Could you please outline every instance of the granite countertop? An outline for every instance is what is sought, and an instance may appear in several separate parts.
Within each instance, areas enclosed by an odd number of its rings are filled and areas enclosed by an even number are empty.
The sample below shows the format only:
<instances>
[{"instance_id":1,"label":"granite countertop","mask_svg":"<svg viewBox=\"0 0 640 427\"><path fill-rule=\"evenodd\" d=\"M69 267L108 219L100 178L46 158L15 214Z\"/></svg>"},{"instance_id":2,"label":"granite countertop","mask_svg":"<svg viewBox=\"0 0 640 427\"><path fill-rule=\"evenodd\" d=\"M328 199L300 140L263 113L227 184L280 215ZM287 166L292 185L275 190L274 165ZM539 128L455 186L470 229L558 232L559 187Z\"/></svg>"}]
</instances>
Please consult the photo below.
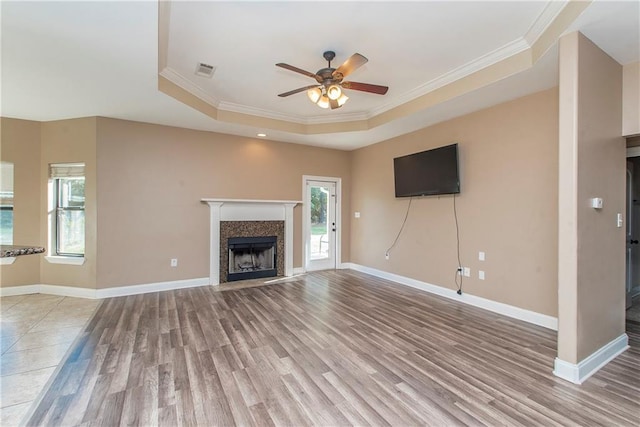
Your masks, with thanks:
<instances>
[{"instance_id":1,"label":"granite countertop","mask_svg":"<svg viewBox=\"0 0 640 427\"><path fill-rule=\"evenodd\" d=\"M4 245L0 246L0 258L4 258L20 256L25 255L45 253L45 247L33 246L5 245Z\"/></svg>"}]
</instances>

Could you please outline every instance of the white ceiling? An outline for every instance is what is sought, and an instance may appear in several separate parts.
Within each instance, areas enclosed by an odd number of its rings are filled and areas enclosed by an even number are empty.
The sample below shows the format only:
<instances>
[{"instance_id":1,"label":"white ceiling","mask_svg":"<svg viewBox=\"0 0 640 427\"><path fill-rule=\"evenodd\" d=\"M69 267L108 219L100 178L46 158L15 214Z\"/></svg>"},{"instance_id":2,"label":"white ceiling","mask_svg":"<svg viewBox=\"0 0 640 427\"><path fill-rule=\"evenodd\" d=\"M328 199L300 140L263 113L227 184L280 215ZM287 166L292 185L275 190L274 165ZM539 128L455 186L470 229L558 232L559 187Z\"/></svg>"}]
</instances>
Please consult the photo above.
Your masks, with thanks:
<instances>
[{"instance_id":1,"label":"white ceiling","mask_svg":"<svg viewBox=\"0 0 640 427\"><path fill-rule=\"evenodd\" d=\"M522 1L337 2L172 2L166 65L215 108L297 123L331 123L367 119L422 96L466 69L475 70L507 52L517 52L549 17L563 9L565 2ZM361 147L485 107L557 85L556 44L529 69L476 90L420 110L367 130L309 135L216 120L158 91L158 2L20 2L2 1L1 116L43 121L89 116L103 116L253 137L259 132L266 132L269 139L344 149ZM640 1L594 1L564 32L579 30L623 65L640 61ZM349 102L339 110L323 110L309 102L304 92L283 99L276 94L315 83L310 78L274 66L281 61L315 73L327 65L321 54L326 50L336 51L335 68L356 51L370 60L347 79L389 86L389 92L383 96L348 90ZM198 61L217 67L212 79L203 78L194 74Z\"/></svg>"}]
</instances>

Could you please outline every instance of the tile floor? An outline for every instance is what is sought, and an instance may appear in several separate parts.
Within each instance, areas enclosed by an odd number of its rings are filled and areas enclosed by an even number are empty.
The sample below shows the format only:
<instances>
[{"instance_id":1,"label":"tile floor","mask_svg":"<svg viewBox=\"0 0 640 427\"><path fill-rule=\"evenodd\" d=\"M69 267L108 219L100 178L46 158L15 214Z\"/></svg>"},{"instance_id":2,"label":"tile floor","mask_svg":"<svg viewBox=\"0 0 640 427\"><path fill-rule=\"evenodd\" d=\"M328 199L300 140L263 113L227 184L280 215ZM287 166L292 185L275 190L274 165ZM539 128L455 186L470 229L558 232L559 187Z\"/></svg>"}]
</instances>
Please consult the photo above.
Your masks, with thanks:
<instances>
[{"instance_id":1,"label":"tile floor","mask_svg":"<svg viewBox=\"0 0 640 427\"><path fill-rule=\"evenodd\" d=\"M18 425L26 414L75 339L101 301L41 294L0 297L0 425L4 427Z\"/></svg>"}]
</instances>

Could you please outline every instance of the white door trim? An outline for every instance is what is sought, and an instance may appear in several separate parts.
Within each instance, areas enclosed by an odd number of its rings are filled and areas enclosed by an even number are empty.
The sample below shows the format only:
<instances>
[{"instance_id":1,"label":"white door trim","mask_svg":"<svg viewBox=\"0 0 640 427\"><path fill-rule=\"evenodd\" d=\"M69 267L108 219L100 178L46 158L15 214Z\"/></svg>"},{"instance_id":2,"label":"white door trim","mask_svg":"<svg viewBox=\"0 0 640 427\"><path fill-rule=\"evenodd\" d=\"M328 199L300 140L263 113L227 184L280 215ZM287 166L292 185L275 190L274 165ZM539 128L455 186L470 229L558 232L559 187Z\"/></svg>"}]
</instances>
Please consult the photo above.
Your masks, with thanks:
<instances>
[{"instance_id":1,"label":"white door trim","mask_svg":"<svg viewBox=\"0 0 640 427\"><path fill-rule=\"evenodd\" d=\"M335 243L335 268L340 268L341 260L342 212L342 201L341 178L337 177L328 177L307 175L303 175L302 180L303 219L302 224L302 236L303 258L302 262L303 268L306 272L309 255L309 249L307 240L307 236L310 218L307 218L309 212L307 208L308 204L306 187L308 181L322 181L335 183L336 187L336 209L335 220L336 224Z\"/></svg>"},{"instance_id":2,"label":"white door trim","mask_svg":"<svg viewBox=\"0 0 640 427\"><path fill-rule=\"evenodd\" d=\"M638 157L640 157L640 146L635 146L631 147L627 147L626 150L626 158L628 159ZM631 293L631 297L633 298L637 295L640 295L640 287L636 286L634 288L632 283ZM625 294L627 291L627 285L625 282ZM631 221L631 217L627 217L627 221ZM636 225L637 227L637 224L633 224Z\"/></svg>"}]
</instances>

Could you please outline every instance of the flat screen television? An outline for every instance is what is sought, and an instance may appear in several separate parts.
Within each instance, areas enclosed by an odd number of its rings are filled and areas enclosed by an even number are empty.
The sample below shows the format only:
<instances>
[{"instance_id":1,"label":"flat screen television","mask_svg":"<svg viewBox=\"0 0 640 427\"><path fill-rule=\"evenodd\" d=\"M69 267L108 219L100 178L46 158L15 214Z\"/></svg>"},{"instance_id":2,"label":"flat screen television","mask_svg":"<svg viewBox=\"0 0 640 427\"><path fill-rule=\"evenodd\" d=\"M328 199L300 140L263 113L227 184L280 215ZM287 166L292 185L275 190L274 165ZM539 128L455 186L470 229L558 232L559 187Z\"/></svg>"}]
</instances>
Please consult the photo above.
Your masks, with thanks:
<instances>
[{"instance_id":1,"label":"flat screen television","mask_svg":"<svg viewBox=\"0 0 640 427\"><path fill-rule=\"evenodd\" d=\"M458 143L400 157L394 158L395 197L401 197L424 196L460 193L460 186L458 168Z\"/></svg>"}]
</instances>

